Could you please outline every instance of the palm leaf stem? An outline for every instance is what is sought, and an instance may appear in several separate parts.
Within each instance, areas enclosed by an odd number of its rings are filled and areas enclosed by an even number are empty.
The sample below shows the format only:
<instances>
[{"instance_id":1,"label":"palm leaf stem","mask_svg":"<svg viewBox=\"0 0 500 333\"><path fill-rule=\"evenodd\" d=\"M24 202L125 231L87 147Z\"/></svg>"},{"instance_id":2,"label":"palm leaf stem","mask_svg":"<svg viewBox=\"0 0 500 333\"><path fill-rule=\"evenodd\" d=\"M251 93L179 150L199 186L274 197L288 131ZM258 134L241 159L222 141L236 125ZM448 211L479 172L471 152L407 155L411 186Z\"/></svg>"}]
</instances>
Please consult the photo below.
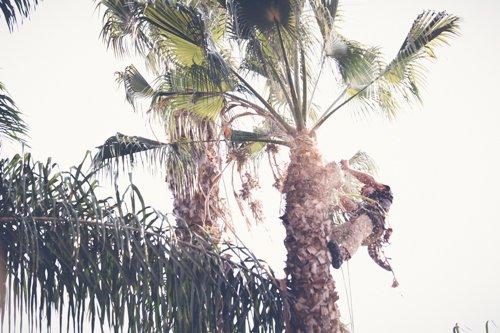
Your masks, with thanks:
<instances>
[{"instance_id":1,"label":"palm leaf stem","mask_svg":"<svg viewBox=\"0 0 500 333\"><path fill-rule=\"evenodd\" d=\"M292 113L296 124L299 131L303 129L302 115L300 111L299 103L297 98L297 94L293 80L292 76L291 69L286 50L284 44L283 38L280 27L278 23L276 23L277 31L281 49L284 60L285 68L285 72L290 90L291 95L293 104L292 107Z\"/></svg>"},{"instance_id":2,"label":"palm leaf stem","mask_svg":"<svg viewBox=\"0 0 500 333\"><path fill-rule=\"evenodd\" d=\"M296 130L286 122L282 117L263 97L242 77L232 68L230 69L233 73L244 85L267 109L266 114L270 114L272 119L276 121L278 125L288 133L293 134Z\"/></svg>"},{"instance_id":3,"label":"palm leaf stem","mask_svg":"<svg viewBox=\"0 0 500 333\"><path fill-rule=\"evenodd\" d=\"M300 49L301 59L301 64L302 86L303 91L302 96L302 118L304 123L304 127L307 127L307 70L305 60L305 53L303 49L303 48Z\"/></svg>"},{"instance_id":4,"label":"palm leaf stem","mask_svg":"<svg viewBox=\"0 0 500 333\"><path fill-rule=\"evenodd\" d=\"M307 111L308 110L310 109L313 102L314 96L316 92L323 70L324 65L326 61L326 55L323 46L322 55L320 69L314 84L312 91L310 95L309 100L307 107Z\"/></svg>"},{"instance_id":5,"label":"palm leaf stem","mask_svg":"<svg viewBox=\"0 0 500 333\"><path fill-rule=\"evenodd\" d=\"M280 87L288 105L290 108L290 110L293 110L294 106L292 99L288 90L284 82L285 79L283 79L276 69L271 63L269 67L271 71L275 78L275 82L277 82ZM266 61L266 59L263 60Z\"/></svg>"},{"instance_id":6,"label":"palm leaf stem","mask_svg":"<svg viewBox=\"0 0 500 333\"><path fill-rule=\"evenodd\" d=\"M370 86L383 76L384 73L381 74L371 81L361 89L347 99L339 105L332 110L328 112L328 110L326 111L324 116L320 118L316 124L312 129L311 132L315 131L330 117L338 110L344 106L348 103L353 99L370 87Z\"/></svg>"},{"instance_id":7,"label":"palm leaf stem","mask_svg":"<svg viewBox=\"0 0 500 333\"><path fill-rule=\"evenodd\" d=\"M235 101L238 102L238 105L241 106L252 109L253 110L260 116L267 118L269 117L269 112L265 109L256 104L249 101L245 99L230 93L225 93L225 95L229 97Z\"/></svg>"},{"instance_id":8,"label":"palm leaf stem","mask_svg":"<svg viewBox=\"0 0 500 333\"><path fill-rule=\"evenodd\" d=\"M343 90L339 96L334 100L326 110L320 117L319 119L322 119L329 111L330 110L336 105L345 94L347 91L349 87L348 84Z\"/></svg>"}]
</instances>

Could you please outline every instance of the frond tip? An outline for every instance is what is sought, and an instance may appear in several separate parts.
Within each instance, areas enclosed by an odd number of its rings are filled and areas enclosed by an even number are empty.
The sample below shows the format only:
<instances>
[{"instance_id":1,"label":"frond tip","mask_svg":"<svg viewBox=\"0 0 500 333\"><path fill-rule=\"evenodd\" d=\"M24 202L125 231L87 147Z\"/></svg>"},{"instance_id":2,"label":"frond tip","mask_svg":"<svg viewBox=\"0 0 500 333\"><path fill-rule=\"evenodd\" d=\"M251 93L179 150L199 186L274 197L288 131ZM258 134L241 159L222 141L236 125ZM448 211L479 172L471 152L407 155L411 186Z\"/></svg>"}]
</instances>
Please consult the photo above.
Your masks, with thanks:
<instances>
[{"instance_id":1,"label":"frond tip","mask_svg":"<svg viewBox=\"0 0 500 333\"><path fill-rule=\"evenodd\" d=\"M8 139L13 141L24 142L24 136L26 136L28 130L27 126L21 117L21 113L17 107L13 100L7 93L2 83L0 81L0 137L4 137Z\"/></svg>"},{"instance_id":2,"label":"frond tip","mask_svg":"<svg viewBox=\"0 0 500 333\"><path fill-rule=\"evenodd\" d=\"M174 144L164 143L138 136L130 136L118 133L107 139L103 145L97 147L98 151L93 160L93 166L96 170L105 166L112 170L116 167L120 166L129 168L134 166L137 159L147 159L150 164L159 165L164 164L169 157L170 150L174 148ZM154 161L156 163L150 163Z\"/></svg>"},{"instance_id":3,"label":"frond tip","mask_svg":"<svg viewBox=\"0 0 500 333\"><path fill-rule=\"evenodd\" d=\"M415 20L407 36L399 50L396 57L387 67L383 73L383 77L387 83L392 85L407 99L412 96L420 100L419 87L424 79L424 69L420 60L427 60L436 58L435 51L435 47L448 43L448 39L459 34L459 28L460 18L444 11L438 12L427 10L420 14Z\"/></svg>"},{"instance_id":4,"label":"frond tip","mask_svg":"<svg viewBox=\"0 0 500 333\"><path fill-rule=\"evenodd\" d=\"M19 21L21 17L28 17L33 9L42 0L0 0L0 13L2 13L10 30L12 30L14 25Z\"/></svg>"}]
</instances>

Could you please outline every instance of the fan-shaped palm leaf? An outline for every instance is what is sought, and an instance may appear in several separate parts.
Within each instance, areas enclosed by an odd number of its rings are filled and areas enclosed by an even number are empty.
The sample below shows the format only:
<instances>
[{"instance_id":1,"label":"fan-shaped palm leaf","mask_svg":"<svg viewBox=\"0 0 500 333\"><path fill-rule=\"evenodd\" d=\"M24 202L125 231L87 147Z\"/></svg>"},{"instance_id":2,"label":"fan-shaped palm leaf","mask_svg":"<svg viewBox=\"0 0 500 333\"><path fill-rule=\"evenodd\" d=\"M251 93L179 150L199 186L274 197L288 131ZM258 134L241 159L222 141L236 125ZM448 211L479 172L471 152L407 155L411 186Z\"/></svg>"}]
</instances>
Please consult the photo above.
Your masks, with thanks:
<instances>
[{"instance_id":1,"label":"fan-shaped palm leaf","mask_svg":"<svg viewBox=\"0 0 500 333\"><path fill-rule=\"evenodd\" d=\"M423 70L421 60L435 59L435 48L440 45L447 43L448 38L458 34L460 17L444 12L425 11L417 17L412 26L396 57L388 66L383 73L383 78L400 90L405 97L412 95L419 99L419 85L423 79Z\"/></svg>"},{"instance_id":2,"label":"fan-shaped palm leaf","mask_svg":"<svg viewBox=\"0 0 500 333\"><path fill-rule=\"evenodd\" d=\"M117 190L116 199L99 199L95 193L98 187L91 174L84 174L82 164L68 172L60 172L55 164L49 160L46 164L33 162L27 155L0 161L0 246L6 260L9 309L9 319L16 312L28 316L27 321L9 321L8 329L11 333L26 326L32 330L41 330L41 317L46 318L47 330L51 327L56 310L61 325L65 309L69 327L82 331L88 318L90 328L112 326L117 332L121 329L145 332L171 331L178 332L238 331L281 332L284 324L283 306L284 302L272 274L245 248L228 245L219 250L200 236L193 234L190 242L180 241L164 215L146 206L139 191L133 184L124 193Z\"/></svg>"},{"instance_id":3,"label":"fan-shaped palm leaf","mask_svg":"<svg viewBox=\"0 0 500 333\"><path fill-rule=\"evenodd\" d=\"M132 46L141 53L145 53L152 46L146 32L141 25L140 18L145 6L142 2L126 0L99 0L96 7L104 7L105 11L103 15L103 26L101 32L101 36L108 46L111 46L116 53L123 54Z\"/></svg>"},{"instance_id":4,"label":"fan-shaped palm leaf","mask_svg":"<svg viewBox=\"0 0 500 333\"><path fill-rule=\"evenodd\" d=\"M164 143L137 136L129 136L118 133L116 135L108 138L104 144L98 147L98 151L93 160L93 166L94 170L98 170L102 168L112 173L118 172L120 169L125 170L129 170L136 166L138 163L143 167L155 173L159 170L165 168L169 185L176 195L183 198L192 195L195 190L197 175L196 161L200 158L202 141L195 142L185 139L180 139L176 142L172 143Z\"/></svg>"},{"instance_id":5,"label":"fan-shaped palm leaf","mask_svg":"<svg viewBox=\"0 0 500 333\"><path fill-rule=\"evenodd\" d=\"M131 65L126 67L124 71L116 73L117 77L116 81L124 86L127 101L136 109L137 100L142 97L143 98L151 98L154 94L154 89L147 81L137 69L135 66Z\"/></svg>"},{"instance_id":6,"label":"fan-shaped palm leaf","mask_svg":"<svg viewBox=\"0 0 500 333\"><path fill-rule=\"evenodd\" d=\"M394 104L397 96L403 96L404 99L409 100L411 96L419 98L419 85L423 77L421 61L435 58L435 47L447 42L448 38L458 34L460 17L445 12L423 11L414 22L407 37L394 60L377 75L370 80L367 84L361 84L359 88L348 98L338 105L334 106L327 110L314 127L313 130L318 128L332 115L338 110L355 98L364 93L375 85L374 91L381 89L381 93L377 94L376 102L387 103L388 111L395 111ZM384 107L383 103L378 105Z\"/></svg>"},{"instance_id":7,"label":"fan-shaped palm leaf","mask_svg":"<svg viewBox=\"0 0 500 333\"><path fill-rule=\"evenodd\" d=\"M199 11L189 6L184 5L180 3L174 4L170 2L157 1L146 6L143 15L143 19L149 23L151 36L155 43L155 47L159 50L164 57L182 66L202 65L206 61L207 37L207 30Z\"/></svg>"}]
</instances>

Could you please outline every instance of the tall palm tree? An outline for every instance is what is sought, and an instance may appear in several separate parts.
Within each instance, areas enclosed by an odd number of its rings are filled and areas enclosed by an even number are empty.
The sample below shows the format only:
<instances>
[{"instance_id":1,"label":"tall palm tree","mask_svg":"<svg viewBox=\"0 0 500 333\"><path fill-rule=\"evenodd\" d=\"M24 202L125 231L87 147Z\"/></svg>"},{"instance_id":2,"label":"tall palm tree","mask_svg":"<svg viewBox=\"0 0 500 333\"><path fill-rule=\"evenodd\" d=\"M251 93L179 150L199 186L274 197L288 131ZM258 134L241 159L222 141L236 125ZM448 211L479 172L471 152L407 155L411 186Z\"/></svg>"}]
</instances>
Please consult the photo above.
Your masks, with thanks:
<instances>
[{"instance_id":1,"label":"tall palm tree","mask_svg":"<svg viewBox=\"0 0 500 333\"><path fill-rule=\"evenodd\" d=\"M291 327L297 332L338 332L340 328L339 315L336 303L338 298L330 271L330 256L327 245L333 226L327 217L342 210L337 200L341 194L342 173L335 163L325 164L317 147L316 132L341 109L351 107L372 113L378 111L392 118L403 102L414 102L420 99L419 86L423 78L423 61L436 57L433 49L458 32L459 18L445 12L425 11L415 19L406 38L394 59L386 63L378 48L365 46L341 35L338 29L338 0L233 0L205 1L187 0L182 1L135 1L139 8L125 34L119 33L114 41L130 36L136 40L136 49L140 50L151 41L155 52L153 59L162 58L168 60L167 77L181 83L156 91L156 99L164 99L166 108L182 109L195 114L216 117L230 141L233 133L252 130L248 124L257 123L258 127L266 130L252 133L260 140L272 140L289 149L289 162L282 190L286 197L285 213L282 218L286 231L285 246L287 250L286 268L288 291L293 296L295 319ZM316 88L325 63L331 63L338 80L339 95L318 116L314 105ZM252 136L247 134L247 142L253 142ZM110 33L117 32L110 26Z\"/></svg>"},{"instance_id":2,"label":"tall palm tree","mask_svg":"<svg viewBox=\"0 0 500 333\"><path fill-rule=\"evenodd\" d=\"M125 87L127 99L136 109L138 99L149 99L149 109L163 125L170 143L168 144L144 138L119 135L111 137L101 147L95 161L96 168L106 164L115 169L121 161L133 166L133 161L146 155L157 157L148 161L156 162L147 166L155 169L166 165L168 185L174 196L174 212L180 225L187 227L186 234L191 232L202 233L208 232L216 242L221 236L221 221L224 217L224 209L219 194L220 167L221 162L218 147L215 119L209 116L197 116L188 109L192 105L182 104L173 106L169 104L169 90L176 89L179 84L184 89L200 90L192 82L178 81L169 72L175 62L163 54L161 49L154 44L156 36L145 28L145 23L140 19L145 7L143 3L118 0L103 0L98 5L105 8L102 37L119 54L123 53L131 46L147 59L150 71L156 76L162 76L163 80L155 85L151 85L133 65L129 66L122 72L118 73L119 82ZM182 30L182 25L187 22L181 13L172 12L168 13L178 29ZM192 108L210 107L212 101L201 101L193 104ZM195 75L207 75L200 71ZM196 142L196 144L185 144L185 142Z\"/></svg>"}]
</instances>

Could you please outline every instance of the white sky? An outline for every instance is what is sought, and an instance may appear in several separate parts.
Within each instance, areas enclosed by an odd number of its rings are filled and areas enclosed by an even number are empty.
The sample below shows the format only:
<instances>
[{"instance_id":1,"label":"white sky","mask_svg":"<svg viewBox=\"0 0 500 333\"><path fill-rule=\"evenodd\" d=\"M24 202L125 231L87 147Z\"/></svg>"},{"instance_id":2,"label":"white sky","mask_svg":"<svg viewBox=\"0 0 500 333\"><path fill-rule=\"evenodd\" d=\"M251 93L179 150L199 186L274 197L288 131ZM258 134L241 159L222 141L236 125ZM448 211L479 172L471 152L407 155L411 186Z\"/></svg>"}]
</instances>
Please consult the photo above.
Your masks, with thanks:
<instances>
[{"instance_id":1,"label":"white sky","mask_svg":"<svg viewBox=\"0 0 500 333\"><path fill-rule=\"evenodd\" d=\"M500 121L498 95L500 40L500 2L492 0L467 1L463 0L370 0L343 1L345 17L344 34L365 43L380 45L388 56L394 55L405 36L413 19L424 9L445 9L464 18L462 37L452 41L452 46L440 49L438 63L430 65L423 107L411 112L402 112L398 120L392 123L379 119L359 120L345 112L339 113L319 134L320 145L327 161L349 157L361 148L376 160L380 170L379 178L395 190L395 202L389 219L394 228L393 243L389 250L401 287L395 290L390 288L391 276L376 266L363 249L349 264L355 332L450 332L456 322L462 323L465 332L483 332L485 320L494 320L500 325L500 224L497 190L500 186L499 129ZM51 156L65 167L78 163L86 150L102 143L104 139L117 132L152 137L143 117L132 112L114 81L114 72L123 69L127 62L120 61L99 41L100 19L91 1L45 0L28 21L12 34L7 33L3 23L0 29L0 77L25 114L30 127L32 152L41 159ZM243 239L262 257L279 270L284 259L282 240L283 232L278 219L279 194L266 185L260 197L266 206L267 223ZM167 209L170 205L162 179L140 174L136 181L154 206ZM344 322L350 322L341 273L336 271ZM324 87L319 99L332 97ZM266 177L261 183L272 183Z\"/></svg>"}]
</instances>

